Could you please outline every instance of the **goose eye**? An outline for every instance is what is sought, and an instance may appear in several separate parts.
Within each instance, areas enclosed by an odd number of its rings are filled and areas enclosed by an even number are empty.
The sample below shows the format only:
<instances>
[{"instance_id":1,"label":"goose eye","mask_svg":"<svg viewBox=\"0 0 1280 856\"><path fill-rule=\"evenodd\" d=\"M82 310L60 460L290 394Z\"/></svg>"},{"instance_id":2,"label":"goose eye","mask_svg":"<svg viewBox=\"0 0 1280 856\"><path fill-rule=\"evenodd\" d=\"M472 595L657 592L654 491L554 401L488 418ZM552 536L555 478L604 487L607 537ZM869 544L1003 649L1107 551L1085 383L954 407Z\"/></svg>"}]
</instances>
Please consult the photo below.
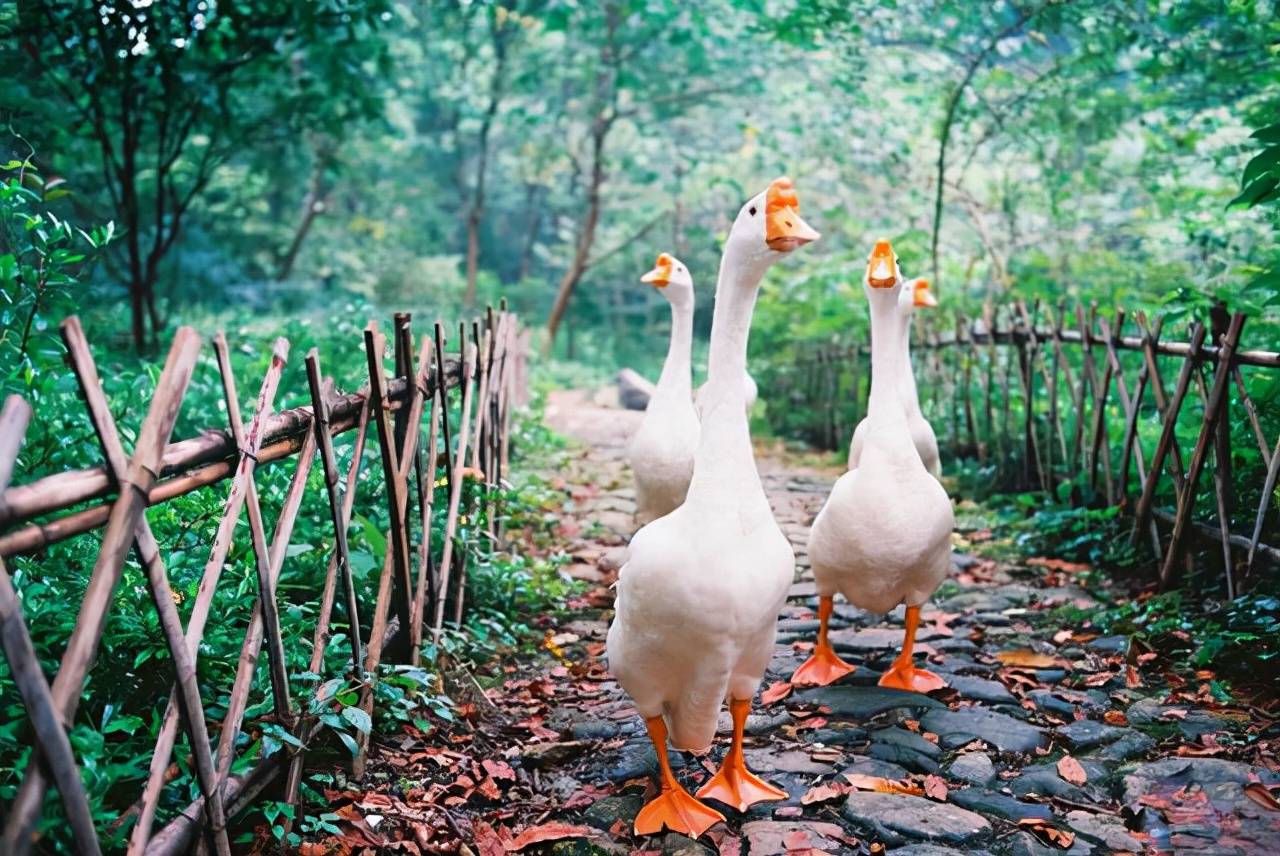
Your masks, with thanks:
<instances>
[{"instance_id":1,"label":"goose eye","mask_svg":"<svg viewBox=\"0 0 1280 856\"><path fill-rule=\"evenodd\" d=\"M757 212L757 208L753 206L749 210L749 212L750 216L754 217L755 216Z\"/></svg>"}]
</instances>

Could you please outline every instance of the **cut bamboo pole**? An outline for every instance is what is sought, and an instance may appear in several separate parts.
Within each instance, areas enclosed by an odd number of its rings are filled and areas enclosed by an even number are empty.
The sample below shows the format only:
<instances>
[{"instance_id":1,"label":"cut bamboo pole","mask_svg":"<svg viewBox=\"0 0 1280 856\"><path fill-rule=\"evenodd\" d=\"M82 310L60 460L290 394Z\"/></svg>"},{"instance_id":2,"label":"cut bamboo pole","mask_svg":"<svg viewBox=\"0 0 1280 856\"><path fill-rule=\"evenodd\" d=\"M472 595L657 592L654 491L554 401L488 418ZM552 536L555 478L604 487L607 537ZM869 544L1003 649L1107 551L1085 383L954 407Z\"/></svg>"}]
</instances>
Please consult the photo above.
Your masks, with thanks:
<instances>
[{"instance_id":1,"label":"cut bamboo pole","mask_svg":"<svg viewBox=\"0 0 1280 856\"><path fill-rule=\"evenodd\" d=\"M424 487L425 500L420 509L420 526L422 533L420 544L418 570L412 612L411 661L415 666L420 662L422 635L426 615L428 588L433 576L430 559L432 526L434 506L435 462L438 453L440 417L445 390L437 384L432 390L426 460L431 462L430 476Z\"/></svg>"},{"instance_id":2,"label":"cut bamboo pole","mask_svg":"<svg viewBox=\"0 0 1280 856\"><path fill-rule=\"evenodd\" d=\"M1208 445L1213 439L1218 422L1222 417L1230 381L1231 355L1239 339L1245 318L1244 313L1235 313L1230 320L1228 329L1223 341L1213 388L1209 395L1202 428L1188 468L1185 484L1179 498L1177 517L1160 576L1160 591L1166 591L1177 579L1177 571L1185 542L1186 530L1194 507L1196 486L1205 461Z\"/></svg>"},{"instance_id":3,"label":"cut bamboo pole","mask_svg":"<svg viewBox=\"0 0 1280 856\"><path fill-rule=\"evenodd\" d=\"M1232 601L1235 597L1234 567L1231 546L1230 517L1227 506L1227 488L1225 474L1229 472L1229 464L1224 460L1229 454L1229 445L1225 451L1221 442L1223 427L1229 424L1230 395L1228 390L1222 404L1223 417L1218 420L1218 426L1215 432L1213 447L1214 466L1213 477L1219 541L1222 553L1227 599ZM1206 386L1202 373L1196 372L1197 387L1203 406L1207 408L1209 404L1209 391Z\"/></svg>"},{"instance_id":4,"label":"cut bamboo pole","mask_svg":"<svg viewBox=\"0 0 1280 856\"><path fill-rule=\"evenodd\" d=\"M1256 406L1248 392L1238 365L1233 365L1232 376L1254 433L1265 467L1270 467L1272 454L1266 440L1265 433L1260 422Z\"/></svg>"},{"instance_id":5,"label":"cut bamboo pole","mask_svg":"<svg viewBox=\"0 0 1280 856\"><path fill-rule=\"evenodd\" d=\"M71 637L70 637L50 694L63 722L72 722L82 694L84 680L95 658L125 558L133 542L137 522L145 510L146 498L160 467L160 458L171 433L188 386L199 350L199 336L188 326L177 331L148 410L117 500L114 504ZM40 764L31 762L10 811L6 839L12 851L18 841L28 840L38 818L46 784Z\"/></svg>"},{"instance_id":6,"label":"cut bamboo pole","mask_svg":"<svg viewBox=\"0 0 1280 856\"><path fill-rule=\"evenodd\" d=\"M95 856L100 853L96 830L73 750L55 704L25 623L20 602L4 564L0 560L0 643L9 666L11 679L18 690L50 776L60 795L78 852ZM14 465L31 416L30 406L18 395L7 397L0 415L0 492L9 485ZM7 842L11 856L22 856L29 851L30 838Z\"/></svg>"},{"instance_id":7,"label":"cut bamboo pole","mask_svg":"<svg viewBox=\"0 0 1280 856\"><path fill-rule=\"evenodd\" d=\"M1264 483L1258 510L1255 519L1255 524L1252 536L1249 542L1245 567L1245 579L1251 578L1256 555L1260 545L1262 530L1272 494L1276 486L1277 478L1280 474L1280 437L1278 437L1276 445L1271 455L1270 463Z\"/></svg>"},{"instance_id":8,"label":"cut bamboo pole","mask_svg":"<svg viewBox=\"0 0 1280 856\"><path fill-rule=\"evenodd\" d=\"M1147 473L1147 477L1135 511L1135 521L1131 542L1136 545L1139 534L1148 526L1160 473L1171 448L1176 448L1176 424L1182 403L1189 389L1196 361L1188 358L1183 364L1175 388L1173 398L1169 400L1162 416L1162 431ZM1194 322L1191 333L1191 353L1198 353L1206 332L1202 323ZM1177 495L1182 495L1183 481L1180 477L1175 480ZM1161 385L1156 375L1153 389L1158 390Z\"/></svg>"},{"instance_id":9,"label":"cut bamboo pole","mask_svg":"<svg viewBox=\"0 0 1280 856\"><path fill-rule=\"evenodd\" d=\"M477 383L479 387L479 397L476 402L474 421L471 415L464 395L463 432L461 441L465 446L468 420L475 422L475 448L479 447L481 441L480 432L483 423L484 401L487 384L487 369L480 367L481 375ZM455 626L461 626L464 607L467 578L465 556L460 563L460 572L457 576L453 612L453 619ZM478 367L482 366L484 355L488 349L489 334L487 330L480 340L474 357ZM485 475L480 472L476 477L483 483ZM473 336L479 332L478 325L473 325ZM459 464L465 460L465 455L459 454ZM473 454L472 460L478 462L478 456ZM476 514L472 513L473 522ZM451 539L451 535L445 535Z\"/></svg>"},{"instance_id":10,"label":"cut bamboo pole","mask_svg":"<svg viewBox=\"0 0 1280 856\"><path fill-rule=\"evenodd\" d=\"M1156 318L1148 329L1144 313L1138 311L1137 318L1140 330L1149 330L1149 345L1144 351L1144 364L1147 368L1157 407L1157 414L1163 420L1169 402L1159 367L1155 346L1159 341L1164 321L1163 316ZM1168 468L1175 485L1175 489L1181 491L1185 470L1179 445L1175 442L1171 449Z\"/></svg>"},{"instance_id":11,"label":"cut bamboo pole","mask_svg":"<svg viewBox=\"0 0 1280 856\"><path fill-rule=\"evenodd\" d=\"M463 354L463 376L461 410L461 423L457 449L451 463L450 490L442 545L441 576L439 595L433 620L433 640L438 643L443 627L445 605L447 597L454 541L463 482L463 472L467 449L470 423L469 415L472 385L470 381L476 350L468 346L464 334L461 338ZM458 577L465 577L465 563L461 563Z\"/></svg>"},{"instance_id":12,"label":"cut bamboo pole","mask_svg":"<svg viewBox=\"0 0 1280 856\"><path fill-rule=\"evenodd\" d=\"M274 585L271 578L269 548L255 480L251 472L247 481L246 506L258 584L258 605L264 625L268 649L269 671L276 717L286 728L292 720L292 707L289 692L289 684ZM244 455L247 446L233 371L230 364L229 351L224 334L220 330L214 337L214 347L222 383L229 424L233 438ZM278 338L273 345L272 363L278 359L282 365L287 362L289 343L285 338Z\"/></svg>"},{"instance_id":13,"label":"cut bamboo pole","mask_svg":"<svg viewBox=\"0 0 1280 856\"><path fill-rule=\"evenodd\" d=\"M195 663L216 590L244 503L263 437L262 421L270 411L277 392L284 362L274 356L263 379L247 441L248 454L241 457L218 525L185 632L186 647ZM173 690L157 740L143 794L139 818L131 835L128 852L129 856L137 856L146 845L164 784L165 774L176 738L179 714L175 691Z\"/></svg>"},{"instance_id":14,"label":"cut bamboo pole","mask_svg":"<svg viewBox=\"0 0 1280 856\"><path fill-rule=\"evenodd\" d=\"M194 759L197 783L206 799L209 827L219 853L229 853L224 808L217 790L208 731L193 658L186 647L180 616L177 610L167 572L159 552L159 546L145 517L141 515L135 531L134 548L148 579L148 586L174 664L176 695ZM77 318L71 317L61 325L61 334L67 349L68 360L74 373L109 470L116 481L125 478L128 461L86 338Z\"/></svg>"}]
</instances>

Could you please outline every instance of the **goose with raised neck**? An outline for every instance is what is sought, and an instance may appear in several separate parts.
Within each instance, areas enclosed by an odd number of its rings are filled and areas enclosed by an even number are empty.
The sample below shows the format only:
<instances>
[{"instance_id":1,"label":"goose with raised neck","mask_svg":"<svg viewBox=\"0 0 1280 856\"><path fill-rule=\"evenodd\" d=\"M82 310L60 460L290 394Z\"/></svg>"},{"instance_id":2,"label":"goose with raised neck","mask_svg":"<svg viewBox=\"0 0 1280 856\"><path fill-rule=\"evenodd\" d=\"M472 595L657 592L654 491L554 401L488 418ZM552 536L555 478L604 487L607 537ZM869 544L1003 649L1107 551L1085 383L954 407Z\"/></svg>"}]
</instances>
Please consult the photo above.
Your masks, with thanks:
<instances>
[{"instance_id":1,"label":"goose with raised neck","mask_svg":"<svg viewBox=\"0 0 1280 856\"><path fill-rule=\"evenodd\" d=\"M707 382L701 408L701 434L686 502L674 511L641 528L633 538L617 586L616 614L608 635L609 668L633 699L656 750L660 768L659 794L636 815L635 832L649 835L665 828L696 837L724 816L691 796L673 778L667 756L667 742L682 750L706 750L713 742L722 701L729 703L733 727L732 744L719 772L697 794L743 811L756 802L786 798L786 794L746 770L742 747L746 716L773 650L777 619L794 574L794 551L774 520L757 473L747 423L743 377L749 328L760 283L768 267L796 248L819 237L799 216L797 199L789 179L777 179L740 209L726 241L717 283Z\"/></svg>"},{"instance_id":2,"label":"goose with raised neck","mask_svg":"<svg viewBox=\"0 0 1280 856\"><path fill-rule=\"evenodd\" d=\"M954 522L950 501L940 483L927 472L908 432L908 419L899 394L910 372L907 350L902 346L907 334L907 319L898 307L903 285L889 241L879 241L872 252L863 281L870 308L872 329L872 380L864 440L857 465L839 478L811 530L808 551L818 593L820 627L813 655L793 674L792 683L826 685L855 670L836 655L827 636L836 592L861 609L883 613L906 604L906 633L903 651L879 682L883 686L925 692L945 685L938 676L914 666L912 655L921 606L945 577L950 563L950 537Z\"/></svg>"},{"instance_id":3,"label":"goose with raised neck","mask_svg":"<svg viewBox=\"0 0 1280 856\"><path fill-rule=\"evenodd\" d=\"M909 433L924 466L937 479L941 479L940 457L936 437L928 421L924 418L920 408L916 384L910 358L910 342L911 322L916 309L924 307L937 307L937 302L925 278L918 278L902 289L898 301L898 311L903 317L903 334L900 339L904 368L898 389L900 401L907 418ZM865 437L866 423L865 418L855 429L850 445L848 460L848 469L856 468Z\"/></svg>"},{"instance_id":4,"label":"goose with raised neck","mask_svg":"<svg viewBox=\"0 0 1280 856\"><path fill-rule=\"evenodd\" d=\"M667 354L660 377L642 420L628 448L628 457L636 482L636 519L641 526L667 514L684 502L693 470L694 455L698 447L700 426L691 395L692 385L691 349L696 293L688 268L671 254L661 253L651 270L640 279L660 291L671 307L671 330Z\"/></svg>"}]
</instances>

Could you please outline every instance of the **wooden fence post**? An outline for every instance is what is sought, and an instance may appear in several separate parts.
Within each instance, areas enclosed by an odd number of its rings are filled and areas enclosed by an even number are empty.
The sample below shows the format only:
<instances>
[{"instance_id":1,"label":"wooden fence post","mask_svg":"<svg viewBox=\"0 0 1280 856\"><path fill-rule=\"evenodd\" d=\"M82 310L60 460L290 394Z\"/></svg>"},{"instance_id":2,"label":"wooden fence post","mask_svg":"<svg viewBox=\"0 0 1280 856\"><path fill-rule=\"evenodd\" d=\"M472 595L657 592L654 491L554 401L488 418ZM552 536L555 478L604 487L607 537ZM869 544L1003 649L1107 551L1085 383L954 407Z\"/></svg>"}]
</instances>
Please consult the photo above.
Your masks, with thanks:
<instances>
[{"instance_id":1,"label":"wooden fence post","mask_svg":"<svg viewBox=\"0 0 1280 856\"><path fill-rule=\"evenodd\" d=\"M452 473L449 486L449 501L446 513L446 522L442 545L441 574L438 597L433 620L433 638L437 643L443 628L444 615L459 506L464 479L463 472L469 436L472 377L476 355L475 349L468 346L464 332L460 337L462 358L462 371L461 422L458 445L451 463ZM460 563L459 576L465 576L465 561Z\"/></svg>"},{"instance_id":2,"label":"wooden fence post","mask_svg":"<svg viewBox=\"0 0 1280 856\"><path fill-rule=\"evenodd\" d=\"M79 703L85 678L95 658L125 557L131 547L139 518L143 515L150 490L161 467L161 459L187 389L199 349L199 338L189 326L178 329L155 391L118 496L115 500L73 631L50 692L64 723L72 720ZM38 817L45 790L45 776L37 758L32 758L10 812L5 839L7 852L15 853L27 844Z\"/></svg>"},{"instance_id":3,"label":"wooden fence post","mask_svg":"<svg viewBox=\"0 0 1280 856\"><path fill-rule=\"evenodd\" d=\"M100 852L96 831L74 753L27 629L18 597L4 563L0 559L0 645L9 664L11 678L18 689L46 765L60 795L78 852L90 856L97 856ZM7 397L0 415L0 493L9 486L14 465L31 416L30 406L18 395ZM9 843L13 856L25 853L29 850L29 837Z\"/></svg>"},{"instance_id":4,"label":"wooden fence post","mask_svg":"<svg viewBox=\"0 0 1280 856\"><path fill-rule=\"evenodd\" d=\"M1185 484L1180 494L1173 531L1160 576L1160 591L1166 591L1175 581L1187 528L1194 507L1196 486L1204 463L1209 443L1213 440L1219 419L1223 417L1226 404L1229 400L1227 393L1229 385L1233 357L1245 319L1244 313L1234 313L1218 353L1218 365L1213 388L1208 397L1202 428L1188 468ZM1228 591L1232 592L1231 569L1228 563Z\"/></svg>"}]
</instances>

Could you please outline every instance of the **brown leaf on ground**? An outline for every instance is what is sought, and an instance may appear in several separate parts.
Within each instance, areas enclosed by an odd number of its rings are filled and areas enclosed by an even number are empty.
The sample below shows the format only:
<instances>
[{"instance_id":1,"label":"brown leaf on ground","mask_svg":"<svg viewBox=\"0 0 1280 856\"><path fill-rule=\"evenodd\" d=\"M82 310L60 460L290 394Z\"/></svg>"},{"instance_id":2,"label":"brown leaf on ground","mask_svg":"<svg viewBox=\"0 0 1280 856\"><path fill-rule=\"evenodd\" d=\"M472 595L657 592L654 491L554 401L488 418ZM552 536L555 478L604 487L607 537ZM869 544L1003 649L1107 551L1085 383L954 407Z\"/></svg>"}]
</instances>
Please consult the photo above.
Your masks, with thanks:
<instances>
[{"instance_id":1,"label":"brown leaf on ground","mask_svg":"<svg viewBox=\"0 0 1280 856\"><path fill-rule=\"evenodd\" d=\"M1128 721L1127 716L1121 711L1112 710L1104 713L1103 719L1107 724L1115 726L1128 726Z\"/></svg>"},{"instance_id":2,"label":"brown leaf on ground","mask_svg":"<svg viewBox=\"0 0 1280 856\"><path fill-rule=\"evenodd\" d=\"M478 821L473 824L472 831L472 843L475 847L479 856L506 856L506 846L502 838L492 825L482 821Z\"/></svg>"},{"instance_id":3,"label":"brown leaf on ground","mask_svg":"<svg viewBox=\"0 0 1280 856\"><path fill-rule=\"evenodd\" d=\"M1090 565L1078 563L1056 558L1046 557L1031 557L1025 562L1029 566L1042 567L1050 570L1068 573L1078 573L1090 570Z\"/></svg>"},{"instance_id":4,"label":"brown leaf on ground","mask_svg":"<svg viewBox=\"0 0 1280 856\"><path fill-rule=\"evenodd\" d=\"M882 777L868 775L856 773L845 773L844 777L855 789L891 793L906 794L920 796L924 796L924 790L920 787L899 782Z\"/></svg>"},{"instance_id":5,"label":"brown leaf on ground","mask_svg":"<svg viewBox=\"0 0 1280 856\"><path fill-rule=\"evenodd\" d=\"M1049 668L1059 665L1058 659L1052 656L1038 653L1029 649L1014 649L1000 652L995 655L1000 662L1008 666L1015 666L1027 668Z\"/></svg>"},{"instance_id":6,"label":"brown leaf on ground","mask_svg":"<svg viewBox=\"0 0 1280 856\"><path fill-rule=\"evenodd\" d=\"M830 782L812 787L801 797L801 805L810 805L830 801L845 796L853 789L853 785L837 782Z\"/></svg>"},{"instance_id":7,"label":"brown leaf on ground","mask_svg":"<svg viewBox=\"0 0 1280 856\"><path fill-rule=\"evenodd\" d=\"M948 789L943 779L939 775L930 774L925 777L924 782L924 792L926 796L937 801L946 802L948 795Z\"/></svg>"},{"instance_id":8,"label":"brown leaf on ground","mask_svg":"<svg viewBox=\"0 0 1280 856\"><path fill-rule=\"evenodd\" d=\"M1267 786L1259 782L1252 782L1243 786L1243 791L1248 798L1264 808L1274 812L1280 812L1280 802Z\"/></svg>"},{"instance_id":9,"label":"brown leaf on ground","mask_svg":"<svg viewBox=\"0 0 1280 856\"><path fill-rule=\"evenodd\" d=\"M481 762L483 767L490 777L496 780L507 780L514 781L516 777L513 769L504 761L493 759L486 759Z\"/></svg>"},{"instance_id":10,"label":"brown leaf on ground","mask_svg":"<svg viewBox=\"0 0 1280 856\"><path fill-rule=\"evenodd\" d=\"M1144 686L1144 682L1137 667L1133 665L1129 665L1126 669L1126 686L1131 689Z\"/></svg>"},{"instance_id":11,"label":"brown leaf on ground","mask_svg":"<svg viewBox=\"0 0 1280 856\"><path fill-rule=\"evenodd\" d=\"M1067 754L1057 762L1057 771L1063 780L1073 785L1082 786L1087 782L1087 773L1079 761Z\"/></svg>"},{"instance_id":12,"label":"brown leaf on ground","mask_svg":"<svg viewBox=\"0 0 1280 856\"><path fill-rule=\"evenodd\" d=\"M780 681L771 685L763 691L760 698L761 704L765 705L772 704L789 696L793 690L793 686L790 682Z\"/></svg>"},{"instance_id":13,"label":"brown leaf on ground","mask_svg":"<svg viewBox=\"0 0 1280 856\"><path fill-rule=\"evenodd\" d=\"M522 831L506 845L507 852L517 852L534 844L550 841L581 838L593 838L598 835L598 831L591 827L574 825L558 822L551 822L527 828Z\"/></svg>"},{"instance_id":14,"label":"brown leaf on ground","mask_svg":"<svg viewBox=\"0 0 1280 856\"><path fill-rule=\"evenodd\" d=\"M1060 849L1069 849L1075 841L1074 833L1054 827L1046 820L1039 818L1027 818L1019 821L1019 826L1029 831L1039 839Z\"/></svg>"}]
</instances>

